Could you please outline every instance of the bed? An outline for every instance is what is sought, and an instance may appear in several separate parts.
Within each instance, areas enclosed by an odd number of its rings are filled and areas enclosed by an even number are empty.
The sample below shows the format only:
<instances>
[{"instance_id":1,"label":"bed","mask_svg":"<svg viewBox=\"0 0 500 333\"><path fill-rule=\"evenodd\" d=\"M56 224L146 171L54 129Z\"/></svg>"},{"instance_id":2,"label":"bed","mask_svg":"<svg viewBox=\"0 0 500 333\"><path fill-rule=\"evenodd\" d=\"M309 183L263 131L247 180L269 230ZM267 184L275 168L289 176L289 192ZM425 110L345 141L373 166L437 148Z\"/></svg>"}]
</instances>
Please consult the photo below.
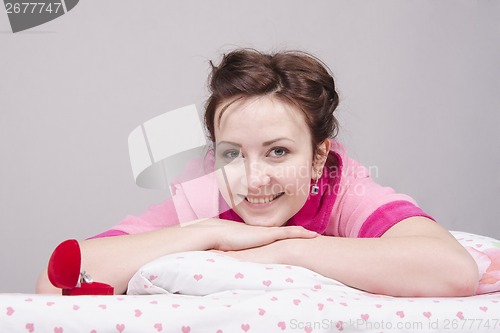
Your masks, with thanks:
<instances>
[{"instance_id":1,"label":"bed","mask_svg":"<svg viewBox=\"0 0 500 333\"><path fill-rule=\"evenodd\" d=\"M496 239L460 232L452 233L473 255L482 274L477 296L446 298L401 298L367 293L347 286L300 267L281 265L266 265L239 261L218 253L197 251L174 254L160 258L142 267L130 281L127 295L104 296L73 296L18 294L0 294L0 332L85 332L89 333L154 332L211 332L215 333L242 332L500 332L500 293L499 260L500 242Z\"/></svg>"}]
</instances>

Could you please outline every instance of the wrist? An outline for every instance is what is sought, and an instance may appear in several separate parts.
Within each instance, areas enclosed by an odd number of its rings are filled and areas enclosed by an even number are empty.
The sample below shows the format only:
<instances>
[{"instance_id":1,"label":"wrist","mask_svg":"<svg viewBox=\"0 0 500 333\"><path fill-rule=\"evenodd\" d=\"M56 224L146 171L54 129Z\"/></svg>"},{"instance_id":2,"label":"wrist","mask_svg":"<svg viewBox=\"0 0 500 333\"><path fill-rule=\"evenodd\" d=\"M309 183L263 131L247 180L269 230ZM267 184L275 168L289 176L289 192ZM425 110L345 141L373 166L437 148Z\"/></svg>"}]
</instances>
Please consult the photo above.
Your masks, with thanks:
<instances>
[{"instance_id":1,"label":"wrist","mask_svg":"<svg viewBox=\"0 0 500 333\"><path fill-rule=\"evenodd\" d=\"M275 257L275 262L280 264L289 265L296 265L297 250L300 246L300 239L285 239L273 243L276 245L276 249L273 249L273 254Z\"/></svg>"},{"instance_id":2,"label":"wrist","mask_svg":"<svg viewBox=\"0 0 500 333\"><path fill-rule=\"evenodd\" d=\"M283 240L281 245L277 253L277 258L279 263L287 265L304 266L303 259L308 255L308 248L310 248L311 243L316 241L319 236L311 239L296 238Z\"/></svg>"}]
</instances>

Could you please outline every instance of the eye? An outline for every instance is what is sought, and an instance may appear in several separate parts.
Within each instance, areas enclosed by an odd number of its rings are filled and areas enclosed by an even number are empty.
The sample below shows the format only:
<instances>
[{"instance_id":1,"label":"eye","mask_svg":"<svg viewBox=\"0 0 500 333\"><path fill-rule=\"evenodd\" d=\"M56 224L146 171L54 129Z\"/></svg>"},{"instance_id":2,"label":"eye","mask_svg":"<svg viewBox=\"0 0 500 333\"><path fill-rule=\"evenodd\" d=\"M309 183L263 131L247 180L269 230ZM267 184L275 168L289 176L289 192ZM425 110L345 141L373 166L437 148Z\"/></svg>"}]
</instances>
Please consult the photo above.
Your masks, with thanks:
<instances>
[{"instance_id":1,"label":"eye","mask_svg":"<svg viewBox=\"0 0 500 333\"><path fill-rule=\"evenodd\" d=\"M230 149L232 150L227 150L222 153L222 157L227 160L233 160L240 157L243 157L240 150Z\"/></svg>"},{"instance_id":2,"label":"eye","mask_svg":"<svg viewBox=\"0 0 500 333\"><path fill-rule=\"evenodd\" d=\"M283 147L275 147L270 151L269 156L279 158L286 156L289 152L289 150Z\"/></svg>"}]
</instances>

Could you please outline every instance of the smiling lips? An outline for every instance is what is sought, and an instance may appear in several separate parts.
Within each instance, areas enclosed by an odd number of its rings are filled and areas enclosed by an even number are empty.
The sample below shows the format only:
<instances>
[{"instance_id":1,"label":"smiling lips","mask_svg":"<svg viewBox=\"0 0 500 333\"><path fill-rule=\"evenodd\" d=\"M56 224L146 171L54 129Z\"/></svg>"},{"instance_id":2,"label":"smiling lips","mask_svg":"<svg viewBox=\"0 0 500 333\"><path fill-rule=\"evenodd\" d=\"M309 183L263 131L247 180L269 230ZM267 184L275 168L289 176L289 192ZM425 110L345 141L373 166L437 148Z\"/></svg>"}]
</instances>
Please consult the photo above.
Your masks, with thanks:
<instances>
[{"instance_id":1,"label":"smiling lips","mask_svg":"<svg viewBox=\"0 0 500 333\"><path fill-rule=\"evenodd\" d=\"M256 198L254 198L246 196L245 199L246 200L251 203L254 204L263 204L268 203L276 199L285 193L283 192L277 194L264 197Z\"/></svg>"}]
</instances>

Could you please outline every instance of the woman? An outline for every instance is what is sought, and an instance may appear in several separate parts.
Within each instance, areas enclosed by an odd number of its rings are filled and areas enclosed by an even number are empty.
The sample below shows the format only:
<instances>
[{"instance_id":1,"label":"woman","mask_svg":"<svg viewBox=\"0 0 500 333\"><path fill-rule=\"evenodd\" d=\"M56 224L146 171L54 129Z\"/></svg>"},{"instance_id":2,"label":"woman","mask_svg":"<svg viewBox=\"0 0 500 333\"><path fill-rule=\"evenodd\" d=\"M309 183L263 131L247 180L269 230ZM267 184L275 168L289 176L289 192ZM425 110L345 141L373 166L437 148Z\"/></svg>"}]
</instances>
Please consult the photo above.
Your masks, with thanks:
<instances>
[{"instance_id":1,"label":"woman","mask_svg":"<svg viewBox=\"0 0 500 333\"><path fill-rule=\"evenodd\" d=\"M465 296L474 294L478 283L477 265L464 248L443 228L419 208L411 198L375 184L364 167L348 157L340 144L334 140L337 130L337 122L333 114L339 102L333 79L323 64L312 56L298 52L264 54L254 50L236 50L224 56L220 65L213 67L210 83L211 95L206 105L205 122L213 144L213 152L207 159L218 171L219 201L211 218L199 219L181 227L171 199L138 217L129 217L107 232L82 242L82 269L93 274L94 279L114 285L116 293L125 293L129 278L145 263L169 253L198 250L217 250L242 260L266 263L278 263L302 266L356 288L375 293L399 296ZM37 289L40 293L54 291L44 271L38 282Z\"/></svg>"}]
</instances>

